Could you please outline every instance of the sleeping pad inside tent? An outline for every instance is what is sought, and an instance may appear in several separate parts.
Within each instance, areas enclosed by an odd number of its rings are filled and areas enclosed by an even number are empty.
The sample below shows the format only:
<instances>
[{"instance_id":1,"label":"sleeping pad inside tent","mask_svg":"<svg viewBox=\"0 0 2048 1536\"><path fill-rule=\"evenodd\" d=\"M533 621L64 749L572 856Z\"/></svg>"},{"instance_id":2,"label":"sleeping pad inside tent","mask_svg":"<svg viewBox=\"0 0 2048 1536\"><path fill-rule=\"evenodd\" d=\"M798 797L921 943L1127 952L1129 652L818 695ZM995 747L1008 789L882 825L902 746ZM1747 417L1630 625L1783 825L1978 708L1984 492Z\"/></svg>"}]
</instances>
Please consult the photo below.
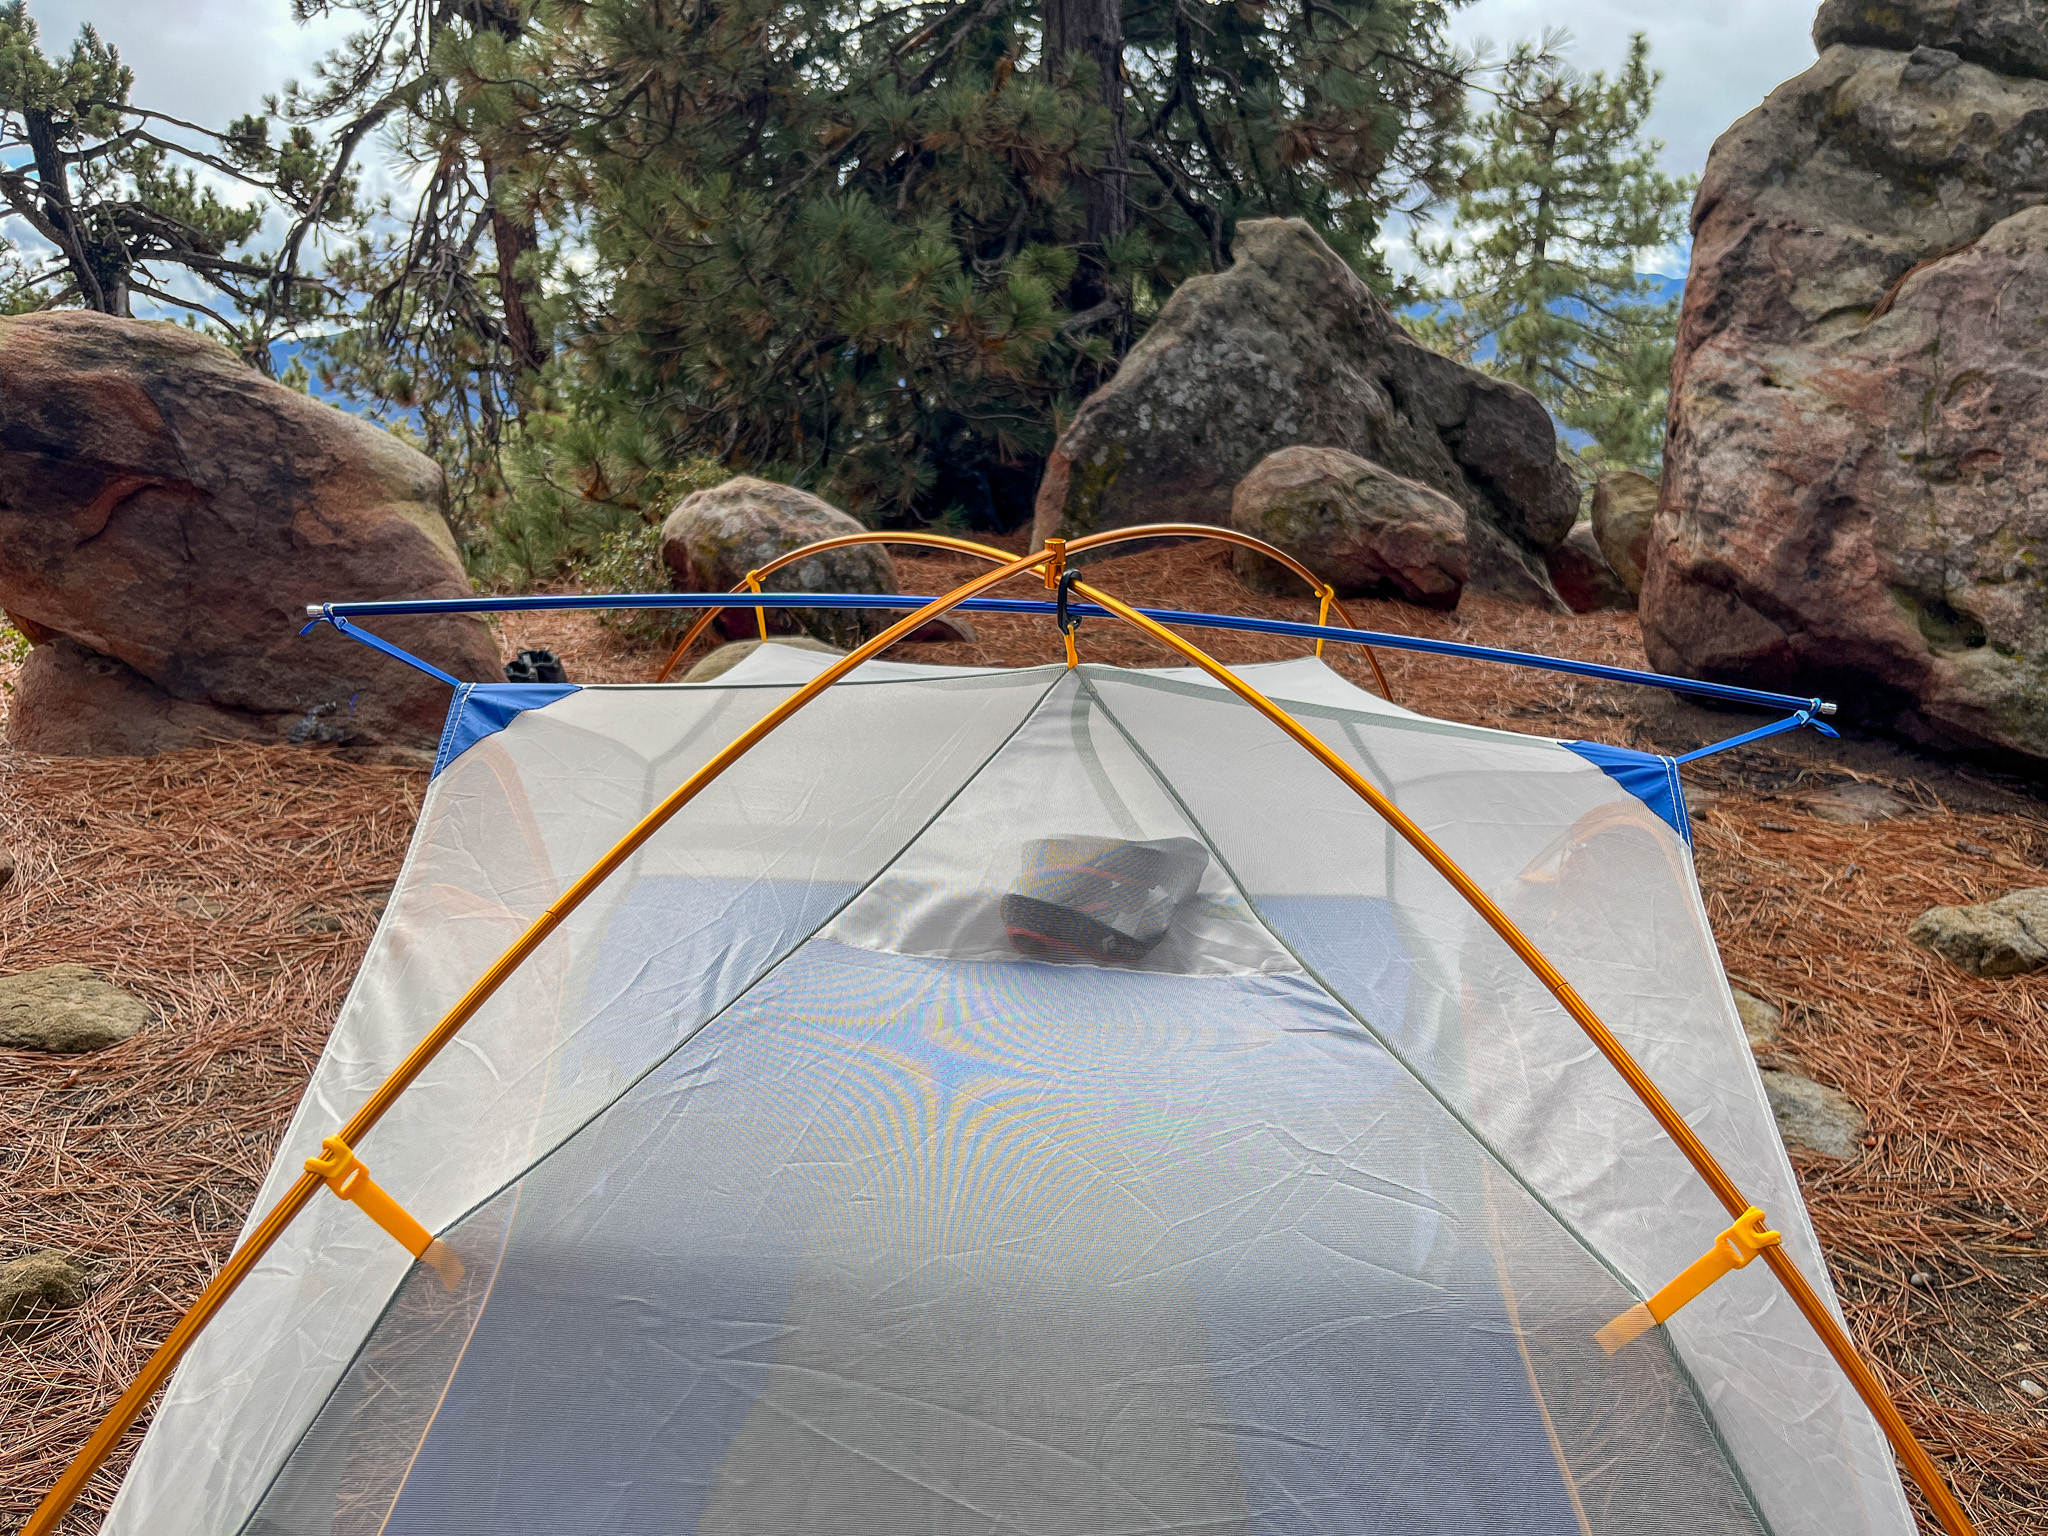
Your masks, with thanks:
<instances>
[{"instance_id":1,"label":"sleeping pad inside tent","mask_svg":"<svg viewBox=\"0 0 2048 1536\"><path fill-rule=\"evenodd\" d=\"M1914 1529L1883 1434L1764 1264L1731 1272L1668 1322L1609 1354L1594 1334L1697 1260L1729 1218L1622 1079L1490 927L1334 774L1201 673L1090 666L987 671L874 662L820 696L689 804L541 946L355 1148L374 1179L441 1241L440 1264L417 1262L354 1205L322 1195L295 1220L182 1360L104 1529L147 1536L1168 1536L1857 1536ZM1310 659L1242 670L1421 825L1548 954L1761 1207L1815 1285L1826 1273L1732 1003L1694 880L1683 804L1659 760L1433 720L1394 707ZM462 688L403 874L256 1207L265 1210L417 1040L553 899L646 811L830 659L769 644L710 685Z\"/></svg>"}]
</instances>

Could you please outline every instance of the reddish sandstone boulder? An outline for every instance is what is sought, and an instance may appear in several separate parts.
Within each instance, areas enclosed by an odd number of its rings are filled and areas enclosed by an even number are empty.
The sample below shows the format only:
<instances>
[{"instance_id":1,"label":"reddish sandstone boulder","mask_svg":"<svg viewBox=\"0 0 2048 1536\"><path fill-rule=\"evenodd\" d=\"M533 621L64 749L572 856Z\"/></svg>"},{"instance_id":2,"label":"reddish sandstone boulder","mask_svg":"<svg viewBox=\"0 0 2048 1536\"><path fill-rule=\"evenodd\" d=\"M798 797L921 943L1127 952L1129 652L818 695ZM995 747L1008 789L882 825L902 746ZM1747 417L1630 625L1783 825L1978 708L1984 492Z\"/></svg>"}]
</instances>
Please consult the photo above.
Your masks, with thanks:
<instances>
[{"instance_id":1,"label":"reddish sandstone boulder","mask_svg":"<svg viewBox=\"0 0 2048 1536\"><path fill-rule=\"evenodd\" d=\"M261 377L216 343L181 327L74 311L0 318L0 604L37 645L24 663L7 725L11 742L31 752L142 755L219 740L320 741L373 749L430 749L446 715L448 687L326 629L299 638L309 601L469 595L470 589L441 509L444 488L438 467L379 428ZM479 619L404 619L377 626L387 637L467 681L497 677L496 647Z\"/></svg>"},{"instance_id":2,"label":"reddish sandstone boulder","mask_svg":"<svg viewBox=\"0 0 2048 1536\"><path fill-rule=\"evenodd\" d=\"M2048 293L2048 79L1986 68L1947 42L2021 71L2048 57L2048 9L1993 0L1964 8L1916 3L1829 5L1821 17L1822 58L1722 137L1711 156L1694 212L1694 247L1674 370L1666 469L1642 597L1644 646L1659 670L1840 699L1848 714L1948 749L2048 758L2048 379L2041 321ZM1843 38L1881 37L1887 47L1850 46Z\"/></svg>"},{"instance_id":3,"label":"reddish sandstone boulder","mask_svg":"<svg viewBox=\"0 0 2048 1536\"><path fill-rule=\"evenodd\" d=\"M1235 488L1230 525L1294 556L1341 595L1386 595L1441 609L1455 608L1469 574L1465 512L1447 497L1352 454L1331 448L1293 447L1268 455ZM1299 575L1257 552L1233 547L1231 561L1240 578L1258 590L1300 596L1305 588Z\"/></svg>"}]
</instances>

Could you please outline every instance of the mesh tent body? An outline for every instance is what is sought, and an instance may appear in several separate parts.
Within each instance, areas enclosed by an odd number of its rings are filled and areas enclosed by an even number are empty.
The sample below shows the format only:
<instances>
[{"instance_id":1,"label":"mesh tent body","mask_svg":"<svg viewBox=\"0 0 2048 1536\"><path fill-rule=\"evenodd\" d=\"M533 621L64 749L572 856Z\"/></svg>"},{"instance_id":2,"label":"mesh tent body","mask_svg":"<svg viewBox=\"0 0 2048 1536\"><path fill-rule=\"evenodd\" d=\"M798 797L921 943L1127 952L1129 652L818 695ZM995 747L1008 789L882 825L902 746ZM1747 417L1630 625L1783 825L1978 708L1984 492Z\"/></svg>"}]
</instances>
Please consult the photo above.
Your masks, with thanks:
<instances>
[{"instance_id":1,"label":"mesh tent body","mask_svg":"<svg viewBox=\"0 0 2048 1536\"><path fill-rule=\"evenodd\" d=\"M552 936L356 1148L378 1182L463 1259L453 1290L345 1202L322 1197L296 1221L184 1357L104 1529L167 1536L550 1532L1101 1536L1120 1532L1572 1536L1662 1532L1903 1535L1914 1528L1882 1433L1765 1267L1731 1273L1662 1327L1609 1356L1593 1334L1710 1247L1727 1216L1634 1096L1490 929L1333 775L1199 673L1095 667L983 671L873 663L825 693L713 784ZM1683 820L1563 743L1428 719L1375 699L1311 659L1243 670L1436 838L1544 950L1675 1101L1820 1285L1826 1273L1721 970L1695 882ZM551 900L659 798L822 667L822 657L767 645L712 685L463 690L401 879L256 1206L263 1210L423 1031ZM1200 874L1156 945L1125 963L1060 963L1019 953L1002 902L1050 838L1197 847Z\"/></svg>"}]
</instances>

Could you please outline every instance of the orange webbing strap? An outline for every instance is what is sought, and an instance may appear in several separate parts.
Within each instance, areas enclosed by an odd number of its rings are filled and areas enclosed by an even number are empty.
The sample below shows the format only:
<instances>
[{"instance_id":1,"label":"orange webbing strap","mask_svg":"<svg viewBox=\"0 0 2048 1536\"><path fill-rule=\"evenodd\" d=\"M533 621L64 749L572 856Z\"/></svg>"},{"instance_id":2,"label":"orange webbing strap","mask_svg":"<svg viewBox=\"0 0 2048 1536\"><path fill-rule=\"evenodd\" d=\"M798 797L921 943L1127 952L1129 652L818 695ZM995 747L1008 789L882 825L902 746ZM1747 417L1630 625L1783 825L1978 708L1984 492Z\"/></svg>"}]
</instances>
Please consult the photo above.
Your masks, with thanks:
<instances>
[{"instance_id":1,"label":"orange webbing strap","mask_svg":"<svg viewBox=\"0 0 2048 1536\"><path fill-rule=\"evenodd\" d=\"M1036 567L1047 557L1040 552L1010 560L925 605L835 662L762 717L655 807L536 919L418 1044L337 1134L344 1146L358 1143L429 1064L548 936L665 824L737 760L845 674L967 598ZM304 1172L236 1250L162 1342L66 1468L17 1536L51 1536L84 1486L164 1382L191 1343L323 1184L320 1174Z\"/></svg>"},{"instance_id":2,"label":"orange webbing strap","mask_svg":"<svg viewBox=\"0 0 2048 1536\"><path fill-rule=\"evenodd\" d=\"M461 1283L465 1270L459 1258L433 1235L368 1175L368 1170L340 1137L323 1138L321 1156L306 1160L305 1171L320 1177L338 1197L357 1206L416 1258L430 1262L439 1273L445 1290L454 1291Z\"/></svg>"},{"instance_id":3,"label":"orange webbing strap","mask_svg":"<svg viewBox=\"0 0 2048 1536\"><path fill-rule=\"evenodd\" d=\"M1596 1332L1596 1339L1610 1356L1653 1326L1662 1324L1729 1272L1743 1268L1767 1248L1781 1244L1781 1233L1766 1228L1763 1210L1751 1206L1717 1237L1713 1247L1653 1296L1616 1317Z\"/></svg>"},{"instance_id":4,"label":"orange webbing strap","mask_svg":"<svg viewBox=\"0 0 2048 1536\"><path fill-rule=\"evenodd\" d=\"M1006 551L949 536L914 532L888 531L865 531L821 540L775 557L750 574L754 578L763 577L808 556L834 549L867 543L895 543L940 549L1000 564L1015 558ZM723 609L706 608L665 661L654 681L664 682L691 647ZM745 582L731 590L736 593L745 589Z\"/></svg>"},{"instance_id":5,"label":"orange webbing strap","mask_svg":"<svg viewBox=\"0 0 2048 1536\"><path fill-rule=\"evenodd\" d=\"M753 608L756 617L759 640L765 641L768 637L764 608L758 605ZM745 587L758 595L762 590L759 578L759 572L750 570L744 578Z\"/></svg>"},{"instance_id":6,"label":"orange webbing strap","mask_svg":"<svg viewBox=\"0 0 2048 1536\"><path fill-rule=\"evenodd\" d=\"M1077 592L1189 660L1256 709L1336 774L1447 880L1559 1002L1671 1138L1732 1217L1742 1217L1751 1207L1725 1170L1641 1066L1520 928L1419 825L1307 728L1229 670L1182 637L1108 595L1077 583ZM1949 1536L1976 1536L1974 1526L1868 1363L1781 1245L1770 1245L1761 1254L1879 1422Z\"/></svg>"}]
</instances>

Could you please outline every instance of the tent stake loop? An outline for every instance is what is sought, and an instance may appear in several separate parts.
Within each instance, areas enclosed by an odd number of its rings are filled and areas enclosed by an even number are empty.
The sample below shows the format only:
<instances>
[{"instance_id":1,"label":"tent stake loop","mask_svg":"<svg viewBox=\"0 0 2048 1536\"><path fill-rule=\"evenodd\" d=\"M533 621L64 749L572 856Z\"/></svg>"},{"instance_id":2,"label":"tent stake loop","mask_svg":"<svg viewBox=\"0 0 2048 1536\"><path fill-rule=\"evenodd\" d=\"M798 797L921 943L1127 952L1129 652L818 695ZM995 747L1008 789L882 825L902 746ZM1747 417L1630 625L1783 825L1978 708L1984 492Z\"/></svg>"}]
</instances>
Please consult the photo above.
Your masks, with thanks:
<instances>
[{"instance_id":1,"label":"tent stake loop","mask_svg":"<svg viewBox=\"0 0 2048 1536\"><path fill-rule=\"evenodd\" d=\"M1651 1297L1613 1319L1595 1334L1604 1351L1611 1355L1655 1325L1662 1324L1725 1275L1750 1263L1765 1250L1782 1243L1780 1232L1766 1228L1762 1209L1752 1205L1718 1235L1711 1249Z\"/></svg>"},{"instance_id":2,"label":"tent stake loop","mask_svg":"<svg viewBox=\"0 0 2048 1536\"><path fill-rule=\"evenodd\" d=\"M452 1292L460 1285L465 1269L453 1250L438 1240L370 1176L367 1169L342 1137L330 1136L322 1141L322 1156L306 1160L306 1172L322 1179L338 1197L358 1207L418 1259L430 1263L439 1273L444 1289Z\"/></svg>"}]
</instances>

